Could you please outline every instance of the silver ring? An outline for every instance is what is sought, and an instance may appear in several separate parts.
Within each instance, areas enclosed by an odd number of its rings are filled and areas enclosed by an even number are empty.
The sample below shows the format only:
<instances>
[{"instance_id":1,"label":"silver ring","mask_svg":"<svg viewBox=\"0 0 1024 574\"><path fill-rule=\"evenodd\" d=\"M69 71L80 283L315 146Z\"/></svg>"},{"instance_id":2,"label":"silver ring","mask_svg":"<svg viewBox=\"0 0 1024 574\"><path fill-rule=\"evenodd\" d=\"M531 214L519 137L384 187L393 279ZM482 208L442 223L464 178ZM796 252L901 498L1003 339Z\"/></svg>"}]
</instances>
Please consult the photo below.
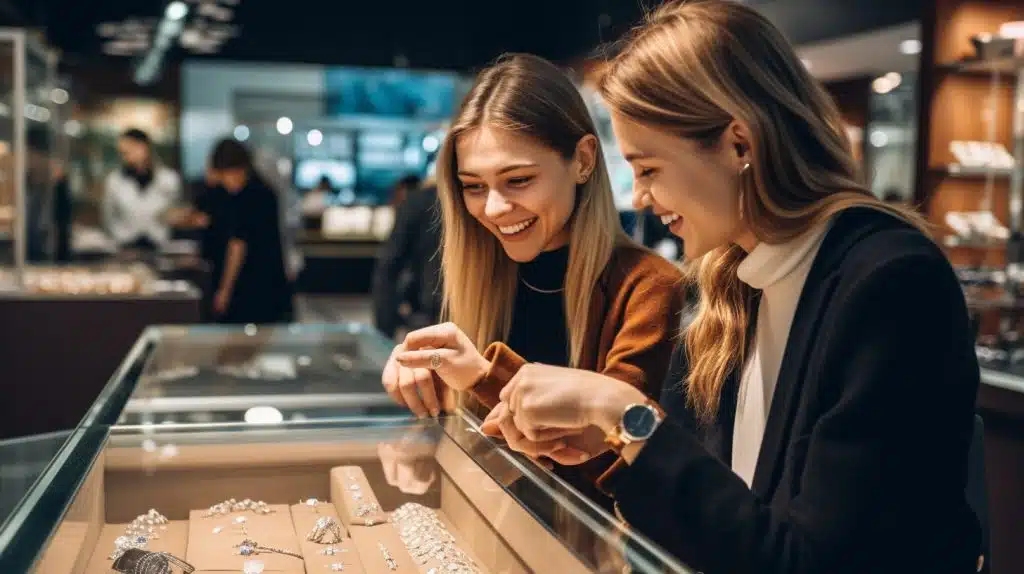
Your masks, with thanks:
<instances>
[{"instance_id":1,"label":"silver ring","mask_svg":"<svg viewBox=\"0 0 1024 574\"><path fill-rule=\"evenodd\" d=\"M436 351L430 355L430 365L433 370L438 370L442 365L442 360L441 356L439 352Z\"/></svg>"},{"instance_id":2,"label":"silver ring","mask_svg":"<svg viewBox=\"0 0 1024 574\"><path fill-rule=\"evenodd\" d=\"M318 519L313 528L307 536L306 539L315 543L328 545L340 543L343 537L340 525L333 517L326 516Z\"/></svg>"}]
</instances>

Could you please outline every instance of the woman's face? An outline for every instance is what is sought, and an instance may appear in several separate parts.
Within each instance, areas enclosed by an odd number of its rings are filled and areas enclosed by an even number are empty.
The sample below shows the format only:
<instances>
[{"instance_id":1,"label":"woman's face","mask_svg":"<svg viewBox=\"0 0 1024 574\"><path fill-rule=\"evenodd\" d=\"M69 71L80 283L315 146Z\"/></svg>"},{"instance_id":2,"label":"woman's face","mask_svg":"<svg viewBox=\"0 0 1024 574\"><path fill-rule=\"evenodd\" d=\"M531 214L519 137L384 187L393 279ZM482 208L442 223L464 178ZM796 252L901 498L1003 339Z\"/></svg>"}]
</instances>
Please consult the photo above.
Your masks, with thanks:
<instances>
[{"instance_id":1,"label":"woman's face","mask_svg":"<svg viewBox=\"0 0 1024 574\"><path fill-rule=\"evenodd\" d=\"M146 144L127 137L121 137L118 142L118 149L124 163L132 167L139 169L147 167L149 163L149 149Z\"/></svg>"},{"instance_id":2,"label":"woman's face","mask_svg":"<svg viewBox=\"0 0 1024 574\"><path fill-rule=\"evenodd\" d=\"M637 123L613 112L612 126L623 154L634 170L634 203L639 208L649 204L654 214L667 223L671 232L684 240L684 250L687 259L697 258L721 246L736 242L749 251L757 243L740 218L739 201L739 175L746 161L736 149L746 149L733 127L728 128L717 145L709 149L703 149L698 142L681 138Z\"/></svg>"},{"instance_id":3,"label":"woman's face","mask_svg":"<svg viewBox=\"0 0 1024 574\"><path fill-rule=\"evenodd\" d=\"M485 126L468 131L456 139L457 170L465 204L470 214L499 239L507 255L516 262L530 262L542 252L559 248L568 242L570 232L567 223L572 214L576 199L576 187L582 174L588 174L593 169L596 145L592 135L581 139L575 158L566 161L559 153L527 137L503 130Z\"/></svg>"}]
</instances>

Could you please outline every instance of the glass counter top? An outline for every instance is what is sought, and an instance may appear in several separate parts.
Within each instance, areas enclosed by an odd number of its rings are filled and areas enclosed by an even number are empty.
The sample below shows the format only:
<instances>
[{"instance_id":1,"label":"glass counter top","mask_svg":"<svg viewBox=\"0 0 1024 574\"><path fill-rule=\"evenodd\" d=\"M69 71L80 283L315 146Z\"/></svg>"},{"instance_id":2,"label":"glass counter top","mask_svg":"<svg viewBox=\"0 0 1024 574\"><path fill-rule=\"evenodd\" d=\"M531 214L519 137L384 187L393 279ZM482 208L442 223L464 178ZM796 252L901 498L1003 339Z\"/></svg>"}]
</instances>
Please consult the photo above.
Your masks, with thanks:
<instances>
[{"instance_id":1,"label":"glass counter top","mask_svg":"<svg viewBox=\"0 0 1024 574\"><path fill-rule=\"evenodd\" d=\"M370 326L354 324L300 324L276 326L196 326L151 328L143 335L138 355L127 362L131 367L124 376L135 376L137 383L118 421L122 424L148 424L305 421L345 415L400 414L407 412L392 401L382 389L380 375L393 344Z\"/></svg>"}]
</instances>

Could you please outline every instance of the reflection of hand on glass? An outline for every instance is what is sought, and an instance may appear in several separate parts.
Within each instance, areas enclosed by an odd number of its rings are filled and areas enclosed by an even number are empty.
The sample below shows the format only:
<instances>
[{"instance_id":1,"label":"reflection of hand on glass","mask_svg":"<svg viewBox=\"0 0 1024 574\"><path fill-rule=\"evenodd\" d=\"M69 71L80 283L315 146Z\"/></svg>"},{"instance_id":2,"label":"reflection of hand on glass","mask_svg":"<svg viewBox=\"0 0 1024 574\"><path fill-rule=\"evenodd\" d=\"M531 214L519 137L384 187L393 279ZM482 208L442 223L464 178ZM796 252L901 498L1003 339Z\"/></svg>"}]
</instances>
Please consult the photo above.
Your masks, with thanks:
<instances>
[{"instance_id":1,"label":"reflection of hand on glass","mask_svg":"<svg viewBox=\"0 0 1024 574\"><path fill-rule=\"evenodd\" d=\"M431 435L415 430L396 442L378 444L378 452L387 483L406 494L421 495L426 493L437 479L435 453L437 444Z\"/></svg>"}]
</instances>

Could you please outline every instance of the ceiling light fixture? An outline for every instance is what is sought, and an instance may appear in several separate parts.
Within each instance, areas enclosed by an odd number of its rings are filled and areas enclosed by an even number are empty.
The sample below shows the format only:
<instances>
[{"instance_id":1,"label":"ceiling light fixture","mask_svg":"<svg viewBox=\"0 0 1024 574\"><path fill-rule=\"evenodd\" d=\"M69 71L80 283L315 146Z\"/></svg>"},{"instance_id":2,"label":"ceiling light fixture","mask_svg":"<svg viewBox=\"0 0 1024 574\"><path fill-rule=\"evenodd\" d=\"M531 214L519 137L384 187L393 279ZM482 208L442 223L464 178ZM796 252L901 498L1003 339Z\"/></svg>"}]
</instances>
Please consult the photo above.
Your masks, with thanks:
<instances>
[{"instance_id":1,"label":"ceiling light fixture","mask_svg":"<svg viewBox=\"0 0 1024 574\"><path fill-rule=\"evenodd\" d=\"M234 128L233 133L235 139L241 142L248 140L250 133L250 129L245 125L239 125Z\"/></svg>"},{"instance_id":2,"label":"ceiling light fixture","mask_svg":"<svg viewBox=\"0 0 1024 574\"><path fill-rule=\"evenodd\" d=\"M61 88L54 88L50 93L50 97L51 101L59 105L66 104L69 100L69 93L65 90Z\"/></svg>"},{"instance_id":3,"label":"ceiling light fixture","mask_svg":"<svg viewBox=\"0 0 1024 574\"><path fill-rule=\"evenodd\" d=\"M999 36L1003 38L1018 39L1024 39L1024 20L1019 21L1012 21L1002 24L999 29Z\"/></svg>"},{"instance_id":4,"label":"ceiling light fixture","mask_svg":"<svg viewBox=\"0 0 1024 574\"><path fill-rule=\"evenodd\" d=\"M921 41L916 39L909 39L901 42L899 48L900 53L907 55L915 55L920 53L922 49Z\"/></svg>"},{"instance_id":5,"label":"ceiling light fixture","mask_svg":"<svg viewBox=\"0 0 1024 574\"><path fill-rule=\"evenodd\" d=\"M309 145L315 147L320 145L323 141L323 134L320 130L314 129L307 132L307 141Z\"/></svg>"},{"instance_id":6,"label":"ceiling light fixture","mask_svg":"<svg viewBox=\"0 0 1024 574\"><path fill-rule=\"evenodd\" d=\"M165 11L165 15L167 19L176 21L184 19L187 15L189 11L188 6L183 2L179 0L174 0L168 4Z\"/></svg>"},{"instance_id":7,"label":"ceiling light fixture","mask_svg":"<svg viewBox=\"0 0 1024 574\"><path fill-rule=\"evenodd\" d=\"M872 88L875 93L880 94L886 94L892 91L895 87L890 78L883 76L875 79L872 83Z\"/></svg>"},{"instance_id":8,"label":"ceiling light fixture","mask_svg":"<svg viewBox=\"0 0 1024 574\"><path fill-rule=\"evenodd\" d=\"M287 117L282 117L277 120L276 124L276 128L278 132L282 135L287 135L291 133L293 129L293 123L291 119Z\"/></svg>"}]
</instances>

